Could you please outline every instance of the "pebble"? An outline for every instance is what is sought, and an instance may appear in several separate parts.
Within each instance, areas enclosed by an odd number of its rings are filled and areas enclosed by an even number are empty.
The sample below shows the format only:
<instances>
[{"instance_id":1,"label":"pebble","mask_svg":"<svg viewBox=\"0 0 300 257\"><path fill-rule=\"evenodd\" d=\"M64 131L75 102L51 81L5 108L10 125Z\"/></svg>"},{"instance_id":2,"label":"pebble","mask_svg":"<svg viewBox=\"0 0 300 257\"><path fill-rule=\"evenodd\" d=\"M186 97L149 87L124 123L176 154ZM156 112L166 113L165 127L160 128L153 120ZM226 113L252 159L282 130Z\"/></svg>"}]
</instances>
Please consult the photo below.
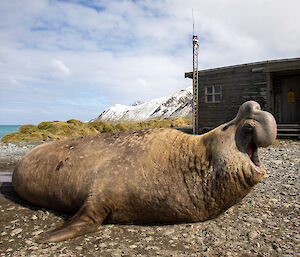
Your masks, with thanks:
<instances>
[{"instance_id":1,"label":"pebble","mask_svg":"<svg viewBox=\"0 0 300 257\"><path fill-rule=\"evenodd\" d=\"M248 235L250 240L251 240L255 239L258 235L259 234L255 231L251 231Z\"/></svg>"},{"instance_id":2,"label":"pebble","mask_svg":"<svg viewBox=\"0 0 300 257\"><path fill-rule=\"evenodd\" d=\"M34 214L31 218L31 220L35 220L39 218L35 215Z\"/></svg>"},{"instance_id":3,"label":"pebble","mask_svg":"<svg viewBox=\"0 0 300 257\"><path fill-rule=\"evenodd\" d=\"M175 229L169 229L163 232L164 237L165 236L167 236L174 233L175 231Z\"/></svg>"},{"instance_id":4,"label":"pebble","mask_svg":"<svg viewBox=\"0 0 300 257\"><path fill-rule=\"evenodd\" d=\"M33 244L33 241L29 240L25 240L25 242L28 246L29 245Z\"/></svg>"},{"instance_id":5,"label":"pebble","mask_svg":"<svg viewBox=\"0 0 300 257\"><path fill-rule=\"evenodd\" d=\"M282 164L282 160L273 160L271 161L277 165L281 165Z\"/></svg>"},{"instance_id":6,"label":"pebble","mask_svg":"<svg viewBox=\"0 0 300 257\"><path fill-rule=\"evenodd\" d=\"M144 249L148 251L151 250L158 250L161 248L154 246L148 246Z\"/></svg>"},{"instance_id":7,"label":"pebble","mask_svg":"<svg viewBox=\"0 0 300 257\"><path fill-rule=\"evenodd\" d=\"M262 220L258 218L249 217L248 220L249 222L258 224L262 223Z\"/></svg>"},{"instance_id":8,"label":"pebble","mask_svg":"<svg viewBox=\"0 0 300 257\"><path fill-rule=\"evenodd\" d=\"M31 235L36 236L44 232L44 230L38 230L31 233L33 234Z\"/></svg>"},{"instance_id":9,"label":"pebble","mask_svg":"<svg viewBox=\"0 0 300 257\"><path fill-rule=\"evenodd\" d=\"M35 251L33 250L38 250L40 248L37 246L30 246L28 249Z\"/></svg>"},{"instance_id":10,"label":"pebble","mask_svg":"<svg viewBox=\"0 0 300 257\"><path fill-rule=\"evenodd\" d=\"M22 232L24 230L20 228L17 229L15 229L11 232L11 236L14 236Z\"/></svg>"}]
</instances>

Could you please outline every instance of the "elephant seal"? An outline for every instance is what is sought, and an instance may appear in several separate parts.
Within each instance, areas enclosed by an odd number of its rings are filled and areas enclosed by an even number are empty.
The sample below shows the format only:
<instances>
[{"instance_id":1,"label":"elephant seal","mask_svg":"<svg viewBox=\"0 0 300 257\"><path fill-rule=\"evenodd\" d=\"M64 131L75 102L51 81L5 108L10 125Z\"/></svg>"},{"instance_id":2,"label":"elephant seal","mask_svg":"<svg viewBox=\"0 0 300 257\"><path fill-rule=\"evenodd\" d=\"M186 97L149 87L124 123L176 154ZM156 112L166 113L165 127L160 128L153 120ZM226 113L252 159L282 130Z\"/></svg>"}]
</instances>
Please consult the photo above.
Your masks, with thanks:
<instances>
[{"instance_id":1,"label":"elephant seal","mask_svg":"<svg viewBox=\"0 0 300 257\"><path fill-rule=\"evenodd\" d=\"M116 133L107 133L52 142L38 146L25 155L14 170L12 181L15 191L23 198L37 205L61 211L77 212L71 219L40 236L37 242L46 242L61 241L95 231L103 223L144 224L161 223L197 222L214 218L238 202L249 193L253 186L262 180L265 175L264 170L259 167L257 148L268 146L275 140L277 132L275 120L271 114L261 110L259 104L253 101L248 101L241 106L236 117L231 121L203 135L189 135L173 129L155 129Z\"/></svg>"}]
</instances>

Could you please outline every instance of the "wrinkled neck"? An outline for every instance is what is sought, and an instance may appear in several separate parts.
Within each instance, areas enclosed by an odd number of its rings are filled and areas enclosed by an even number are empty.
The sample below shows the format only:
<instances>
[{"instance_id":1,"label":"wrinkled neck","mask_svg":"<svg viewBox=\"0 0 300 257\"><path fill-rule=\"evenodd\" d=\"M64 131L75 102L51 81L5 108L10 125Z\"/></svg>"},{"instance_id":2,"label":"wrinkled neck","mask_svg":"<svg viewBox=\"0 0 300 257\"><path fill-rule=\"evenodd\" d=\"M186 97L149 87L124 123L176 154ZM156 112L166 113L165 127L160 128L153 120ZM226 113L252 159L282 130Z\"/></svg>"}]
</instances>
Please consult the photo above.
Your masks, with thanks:
<instances>
[{"instance_id":1,"label":"wrinkled neck","mask_svg":"<svg viewBox=\"0 0 300 257\"><path fill-rule=\"evenodd\" d=\"M251 189L240 177L243 172L237 163L231 161L230 150L228 150L228 156L220 154L219 150L222 146L218 144L216 135L213 131L200 136L190 136L184 139L181 143L177 164L180 170L191 201L195 207L200 211L199 215L201 220L211 219L217 216L242 199Z\"/></svg>"},{"instance_id":2,"label":"wrinkled neck","mask_svg":"<svg viewBox=\"0 0 300 257\"><path fill-rule=\"evenodd\" d=\"M203 143L203 136L194 136L183 134L177 139L177 143L174 149L174 154L171 158L173 161L172 167L178 171L178 175L182 177L183 185L186 188L189 199L192 203L195 209L195 211L199 220L204 220L209 219L211 215L209 211L210 209L211 187L211 178L212 166L210 162L210 158Z\"/></svg>"}]
</instances>

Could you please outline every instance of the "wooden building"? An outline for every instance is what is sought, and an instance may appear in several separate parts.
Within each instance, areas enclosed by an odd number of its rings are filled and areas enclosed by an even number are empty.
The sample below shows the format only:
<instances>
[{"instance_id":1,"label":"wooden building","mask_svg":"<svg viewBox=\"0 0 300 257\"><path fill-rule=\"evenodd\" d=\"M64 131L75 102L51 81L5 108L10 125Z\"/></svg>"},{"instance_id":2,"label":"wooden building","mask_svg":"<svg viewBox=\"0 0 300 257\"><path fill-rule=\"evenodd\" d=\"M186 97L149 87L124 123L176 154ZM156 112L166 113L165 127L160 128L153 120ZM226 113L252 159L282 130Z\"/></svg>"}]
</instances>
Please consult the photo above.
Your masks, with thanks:
<instances>
[{"instance_id":1,"label":"wooden building","mask_svg":"<svg viewBox=\"0 0 300 257\"><path fill-rule=\"evenodd\" d=\"M294 58L292 59L286 59L258 62L232 66L203 70L199 70L198 109L198 119L199 133L204 129L215 127L234 118L240 105L246 101L251 100L255 100L261 105L262 109L271 112L274 116L278 124L289 124L284 126L291 128L290 133L293 128L299 128L300 124L300 58ZM187 72L184 77L192 79L193 75L192 72Z\"/></svg>"}]
</instances>

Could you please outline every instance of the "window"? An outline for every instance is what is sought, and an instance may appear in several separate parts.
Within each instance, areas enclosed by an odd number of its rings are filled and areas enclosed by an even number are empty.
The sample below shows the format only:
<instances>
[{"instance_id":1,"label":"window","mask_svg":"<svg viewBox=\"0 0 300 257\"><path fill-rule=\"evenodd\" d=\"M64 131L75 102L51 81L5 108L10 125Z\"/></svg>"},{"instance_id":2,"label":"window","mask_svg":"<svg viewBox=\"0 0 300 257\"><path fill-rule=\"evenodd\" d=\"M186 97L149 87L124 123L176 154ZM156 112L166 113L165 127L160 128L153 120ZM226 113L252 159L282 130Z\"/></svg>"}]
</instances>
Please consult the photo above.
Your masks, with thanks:
<instances>
[{"instance_id":1,"label":"window","mask_svg":"<svg viewBox=\"0 0 300 257\"><path fill-rule=\"evenodd\" d=\"M207 86L205 92L205 102L208 103L217 103L221 102L221 86Z\"/></svg>"}]
</instances>

